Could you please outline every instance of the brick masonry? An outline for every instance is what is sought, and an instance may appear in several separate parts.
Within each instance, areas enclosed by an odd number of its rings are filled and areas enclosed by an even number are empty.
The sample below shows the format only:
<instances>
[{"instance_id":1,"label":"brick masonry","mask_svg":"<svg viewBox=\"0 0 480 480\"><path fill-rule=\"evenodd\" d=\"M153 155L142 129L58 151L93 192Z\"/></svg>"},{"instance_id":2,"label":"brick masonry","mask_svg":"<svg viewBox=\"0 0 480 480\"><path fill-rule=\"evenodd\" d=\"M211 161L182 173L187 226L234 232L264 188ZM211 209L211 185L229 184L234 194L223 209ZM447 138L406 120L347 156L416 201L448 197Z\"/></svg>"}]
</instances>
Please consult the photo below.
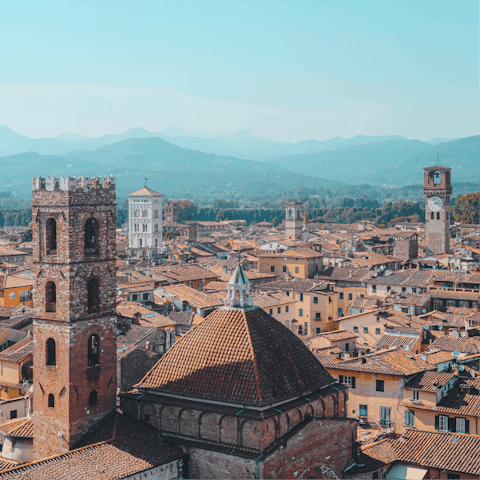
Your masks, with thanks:
<instances>
[{"instance_id":1,"label":"brick masonry","mask_svg":"<svg viewBox=\"0 0 480 480\"><path fill-rule=\"evenodd\" d=\"M54 177L35 177L33 181L32 207L33 211L32 229L33 233L34 281L33 297L34 307L34 457L38 459L64 452L70 449L89 428L115 407L116 386L115 291L116 287L115 268L116 243L115 234L116 223L115 180L107 177L102 185L99 178L82 177L78 179L62 177L60 181ZM47 340L52 338L55 343L55 365L49 365ZM89 343L95 334L99 344L89 353Z\"/></svg>"}]
</instances>

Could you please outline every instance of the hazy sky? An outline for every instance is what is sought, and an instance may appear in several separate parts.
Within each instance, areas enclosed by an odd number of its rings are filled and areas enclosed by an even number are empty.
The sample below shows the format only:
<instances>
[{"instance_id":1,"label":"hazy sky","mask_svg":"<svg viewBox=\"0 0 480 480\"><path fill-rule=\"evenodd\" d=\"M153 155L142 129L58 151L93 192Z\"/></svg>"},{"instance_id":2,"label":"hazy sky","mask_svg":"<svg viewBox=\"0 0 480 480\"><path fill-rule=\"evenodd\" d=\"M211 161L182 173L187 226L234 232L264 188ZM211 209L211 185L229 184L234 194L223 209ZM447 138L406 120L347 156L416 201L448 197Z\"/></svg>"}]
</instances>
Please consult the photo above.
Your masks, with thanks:
<instances>
[{"instance_id":1,"label":"hazy sky","mask_svg":"<svg viewBox=\"0 0 480 480\"><path fill-rule=\"evenodd\" d=\"M158 132L173 123L192 131L205 130L211 133L230 133L247 128L253 135L286 141L309 139L323 140L337 136L402 134L410 138L461 137L479 134L479 6L477 0L380 0L330 0L144 1L25 1L2 3L0 23L0 122L23 134L36 137L75 132L90 136L121 132L136 125Z\"/></svg>"}]
</instances>

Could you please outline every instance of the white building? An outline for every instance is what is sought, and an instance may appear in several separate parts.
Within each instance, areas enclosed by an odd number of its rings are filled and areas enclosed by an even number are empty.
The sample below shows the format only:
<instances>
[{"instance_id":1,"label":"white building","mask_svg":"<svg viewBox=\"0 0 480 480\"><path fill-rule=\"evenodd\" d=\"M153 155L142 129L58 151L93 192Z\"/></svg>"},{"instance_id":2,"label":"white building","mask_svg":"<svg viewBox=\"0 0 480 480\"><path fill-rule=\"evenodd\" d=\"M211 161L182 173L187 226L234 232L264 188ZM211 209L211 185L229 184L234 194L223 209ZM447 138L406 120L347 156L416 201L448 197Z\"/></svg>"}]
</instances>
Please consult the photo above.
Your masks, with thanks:
<instances>
[{"instance_id":1,"label":"white building","mask_svg":"<svg viewBox=\"0 0 480 480\"><path fill-rule=\"evenodd\" d=\"M145 187L128 195L129 201L129 250L132 255L138 255L139 250L140 252L159 249L162 245L162 199L163 195Z\"/></svg>"}]
</instances>

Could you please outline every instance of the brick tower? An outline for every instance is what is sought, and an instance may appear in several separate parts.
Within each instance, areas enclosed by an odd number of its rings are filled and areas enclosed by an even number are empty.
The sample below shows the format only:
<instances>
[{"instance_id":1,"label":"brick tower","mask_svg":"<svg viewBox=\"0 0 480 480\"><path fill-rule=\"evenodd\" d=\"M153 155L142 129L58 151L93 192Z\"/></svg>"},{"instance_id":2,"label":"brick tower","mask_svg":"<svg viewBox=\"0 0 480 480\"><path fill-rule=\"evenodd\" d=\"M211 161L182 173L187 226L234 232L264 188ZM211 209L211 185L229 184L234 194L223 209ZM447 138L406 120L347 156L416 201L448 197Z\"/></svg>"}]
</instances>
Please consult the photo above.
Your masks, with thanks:
<instances>
[{"instance_id":1,"label":"brick tower","mask_svg":"<svg viewBox=\"0 0 480 480\"><path fill-rule=\"evenodd\" d=\"M106 178L102 185L99 178L83 177L79 178L61 177L61 183L54 177L33 177L32 214L34 278L33 302L34 310L34 458L38 459L68 451L88 429L115 408L116 386L115 294L116 289L115 266L116 244L115 231L116 225L115 178Z\"/></svg>"},{"instance_id":2,"label":"brick tower","mask_svg":"<svg viewBox=\"0 0 480 480\"><path fill-rule=\"evenodd\" d=\"M425 218L425 231L426 255L450 253L450 196L452 192L451 181L451 168L436 165L424 169Z\"/></svg>"},{"instance_id":3,"label":"brick tower","mask_svg":"<svg viewBox=\"0 0 480 480\"><path fill-rule=\"evenodd\" d=\"M288 238L297 240L301 238L302 231L303 231L302 211L303 203L301 202L294 201L290 202L286 202L285 205L286 213L285 228L285 232Z\"/></svg>"}]
</instances>

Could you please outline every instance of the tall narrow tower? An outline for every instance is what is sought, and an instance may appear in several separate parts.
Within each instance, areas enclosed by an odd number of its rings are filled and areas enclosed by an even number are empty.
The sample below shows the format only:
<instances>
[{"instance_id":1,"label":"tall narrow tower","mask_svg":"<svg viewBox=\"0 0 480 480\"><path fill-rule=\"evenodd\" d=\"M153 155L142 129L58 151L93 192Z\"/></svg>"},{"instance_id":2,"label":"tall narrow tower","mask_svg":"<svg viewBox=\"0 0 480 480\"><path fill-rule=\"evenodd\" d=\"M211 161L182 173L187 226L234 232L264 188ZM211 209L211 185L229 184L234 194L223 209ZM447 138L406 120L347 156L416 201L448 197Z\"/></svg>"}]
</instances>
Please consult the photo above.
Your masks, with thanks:
<instances>
[{"instance_id":1,"label":"tall narrow tower","mask_svg":"<svg viewBox=\"0 0 480 480\"><path fill-rule=\"evenodd\" d=\"M303 203L301 202L291 201L293 202L286 202L285 205L286 210L285 231L286 235L291 239L300 239L302 232L303 228L302 211Z\"/></svg>"},{"instance_id":2,"label":"tall narrow tower","mask_svg":"<svg viewBox=\"0 0 480 480\"><path fill-rule=\"evenodd\" d=\"M452 192L451 181L451 168L436 165L424 169L425 218L426 255L450 253L450 196Z\"/></svg>"},{"instance_id":3,"label":"tall narrow tower","mask_svg":"<svg viewBox=\"0 0 480 480\"><path fill-rule=\"evenodd\" d=\"M32 201L33 212L32 227L33 234L34 280L33 300L34 310L34 458L41 458L68 451L90 427L115 408L116 396L116 346L115 333L116 289L115 266L116 244L116 212L115 179L106 177L102 185L99 178L82 177L78 179L62 176L60 187L57 177L34 177Z\"/></svg>"},{"instance_id":4,"label":"tall narrow tower","mask_svg":"<svg viewBox=\"0 0 480 480\"><path fill-rule=\"evenodd\" d=\"M128 195L129 201L129 250L134 257L139 251L142 256L143 252L162 247L162 199L163 195L150 189L145 187Z\"/></svg>"}]
</instances>

